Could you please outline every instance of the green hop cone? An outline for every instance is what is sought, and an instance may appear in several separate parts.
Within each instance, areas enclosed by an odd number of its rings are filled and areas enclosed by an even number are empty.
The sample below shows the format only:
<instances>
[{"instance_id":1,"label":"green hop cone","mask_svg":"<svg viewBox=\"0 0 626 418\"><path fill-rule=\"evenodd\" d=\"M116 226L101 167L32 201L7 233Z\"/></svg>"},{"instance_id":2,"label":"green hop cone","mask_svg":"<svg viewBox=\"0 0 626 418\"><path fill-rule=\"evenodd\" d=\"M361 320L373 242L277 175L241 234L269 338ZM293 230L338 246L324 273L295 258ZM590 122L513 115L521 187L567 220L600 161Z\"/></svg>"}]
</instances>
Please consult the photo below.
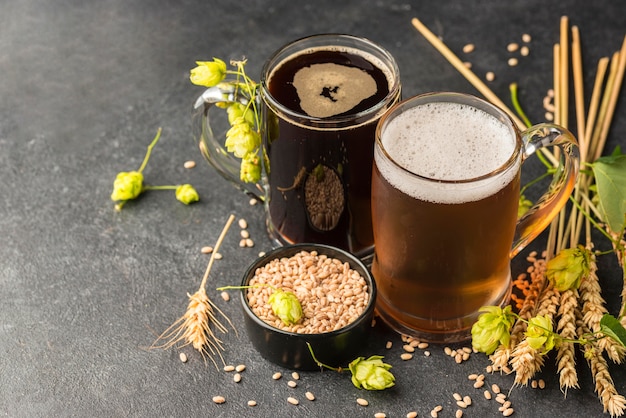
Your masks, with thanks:
<instances>
[{"instance_id":1,"label":"green hop cone","mask_svg":"<svg viewBox=\"0 0 626 418\"><path fill-rule=\"evenodd\" d=\"M192 185L188 184L178 185L175 192L176 199L183 203L187 205L199 201L199 196L197 192Z\"/></svg>"},{"instance_id":2,"label":"green hop cone","mask_svg":"<svg viewBox=\"0 0 626 418\"><path fill-rule=\"evenodd\" d=\"M255 117L254 112L251 107L247 107L241 103L232 103L226 108L229 122L231 126L237 124L240 118L251 126L254 126L255 122Z\"/></svg>"},{"instance_id":3,"label":"green hop cone","mask_svg":"<svg viewBox=\"0 0 626 418\"><path fill-rule=\"evenodd\" d=\"M530 210L530 209L533 205L533 202L527 199L524 195L520 195L518 209L518 218L520 218Z\"/></svg>"},{"instance_id":4,"label":"green hop cone","mask_svg":"<svg viewBox=\"0 0 626 418\"><path fill-rule=\"evenodd\" d=\"M217 58L213 58L213 61L196 61L197 66L190 71L190 80L193 84L208 87L213 87L222 81L226 77L227 67L225 62Z\"/></svg>"},{"instance_id":5,"label":"green hop cone","mask_svg":"<svg viewBox=\"0 0 626 418\"><path fill-rule=\"evenodd\" d=\"M349 363L349 369L352 374L351 380L356 388L370 390L383 390L394 386L395 382L395 377L389 370L392 366L382 362L383 356L371 356L367 359L360 357Z\"/></svg>"},{"instance_id":6,"label":"green hop cone","mask_svg":"<svg viewBox=\"0 0 626 418\"><path fill-rule=\"evenodd\" d=\"M240 172L240 177L242 181L250 183L254 183L259 181L261 177L261 170L260 157L254 153L248 153L242 160Z\"/></svg>"},{"instance_id":7,"label":"green hop cone","mask_svg":"<svg viewBox=\"0 0 626 418\"><path fill-rule=\"evenodd\" d=\"M124 201L134 199L140 195L143 190L143 174L137 171L133 171L129 172L119 172L114 180L113 191L110 198L114 201Z\"/></svg>"},{"instance_id":8,"label":"green hop cone","mask_svg":"<svg viewBox=\"0 0 626 418\"><path fill-rule=\"evenodd\" d=\"M535 350L539 350L543 347L544 348L543 353L546 353L555 347L556 342L551 319L545 316L540 315L530 319L527 329L525 333L528 344Z\"/></svg>"},{"instance_id":9,"label":"green hop cone","mask_svg":"<svg viewBox=\"0 0 626 418\"><path fill-rule=\"evenodd\" d=\"M488 355L492 354L501 344L507 346L510 338L510 329L515 320L515 316L511 311L511 306L508 305L503 309L497 306L487 306L481 307L479 311L483 313L479 315L477 322L473 324L471 331L473 348L479 352L483 352Z\"/></svg>"},{"instance_id":10,"label":"green hop cone","mask_svg":"<svg viewBox=\"0 0 626 418\"><path fill-rule=\"evenodd\" d=\"M590 253L580 245L579 247L561 250L556 256L548 261L546 267L546 276L552 284L554 288L561 292L570 289L577 289L580 285L582 278L589 274L590 266Z\"/></svg>"},{"instance_id":11,"label":"green hop cone","mask_svg":"<svg viewBox=\"0 0 626 418\"><path fill-rule=\"evenodd\" d=\"M247 154L256 150L261 144L261 139L259 133L254 130L252 126L240 117L235 120L235 124L227 131L225 145L227 148L228 152L232 152L237 158L244 158Z\"/></svg>"},{"instance_id":12,"label":"green hop cone","mask_svg":"<svg viewBox=\"0 0 626 418\"><path fill-rule=\"evenodd\" d=\"M293 325L298 323L301 319L303 315L302 307L297 297L294 293L286 291L277 290L269 297L268 302L271 306L273 312L277 316L287 325Z\"/></svg>"}]
</instances>

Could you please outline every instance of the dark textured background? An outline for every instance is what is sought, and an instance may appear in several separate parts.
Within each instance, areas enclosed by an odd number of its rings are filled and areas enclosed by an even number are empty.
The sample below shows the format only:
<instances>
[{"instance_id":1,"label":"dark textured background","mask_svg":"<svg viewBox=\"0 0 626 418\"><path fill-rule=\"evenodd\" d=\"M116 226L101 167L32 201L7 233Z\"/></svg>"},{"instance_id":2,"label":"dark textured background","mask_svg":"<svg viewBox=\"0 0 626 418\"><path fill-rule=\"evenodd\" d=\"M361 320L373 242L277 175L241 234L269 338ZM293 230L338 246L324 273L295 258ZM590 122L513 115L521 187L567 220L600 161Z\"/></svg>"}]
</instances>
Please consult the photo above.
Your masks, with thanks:
<instances>
[{"instance_id":1,"label":"dark textured background","mask_svg":"<svg viewBox=\"0 0 626 418\"><path fill-rule=\"evenodd\" d=\"M439 416L454 417L453 392L470 395L475 400L464 416L500 416L495 401L486 401L467 379L468 373L481 372L489 362L481 354L458 366L436 346L430 347L431 356L400 362L401 340L380 325L374 329L369 354L385 354L397 378L397 386L383 392L364 392L352 387L348 374L303 372L297 389L271 379L273 371L286 371L264 361L251 346L242 327L224 336L227 363L248 365L241 383L235 385L231 375L214 369L189 347L182 349L190 359L185 365L178 360L178 350L145 350L162 331L185 311L188 293L196 290L209 258L199 248L214 244L230 212L247 219L256 248L239 249L237 226L227 235L222 251L224 258L213 266L208 293L237 325L244 325L237 302L224 303L212 288L239 282L241 274L259 251L269 249L261 206L250 207L247 197L236 191L202 161L191 133L191 105L202 89L189 83L188 74L195 60L248 57L248 72L256 78L265 58L283 44L306 35L325 32L341 32L368 37L386 47L398 60L405 96L435 90L476 91L409 23L416 15L458 53L468 41L478 46L470 58L478 75L492 69L498 78L490 86L508 103L508 84L517 80L525 108L534 122L543 119L542 99L552 82L552 44L558 40L559 17L566 15L580 28L584 52L586 88L591 91L597 59L619 49L626 31L624 1L408 1L357 0L289 1L165 1L1 0L0 11L0 415L11 417L78 416L191 417L200 416L371 416L382 410L389 417L402 417L414 409L424 418L437 403L445 407ZM548 383L545 390L514 387L509 393L518 417L558 416L583 417L603 415L583 357L578 358L582 389L560 393L552 356L540 376ZM171 193L148 193L116 214L109 197L116 172L139 168L146 147L160 125L164 133L144 174L149 184L193 183L203 200L189 208L177 202ZM605 298L615 314L622 283L614 259L605 256L600 265ZM508 67L506 45L525 33L532 34L531 54L516 67ZM606 149L626 144L626 99L622 93ZM626 369L610 366L618 390L626 395ZM513 376L489 375L486 380L509 391ZM513 262L515 275L527 267L522 255ZM365 409L355 404L355 397L366 397L371 405ZM210 398L219 394L228 398L224 405L214 405ZM199 163L194 170L185 170L182 163L191 158ZM318 396L314 403L303 400L306 389ZM288 395L302 400L297 408L286 403ZM245 405L249 398L259 402L254 409ZM391 351L383 349L386 340L395 342Z\"/></svg>"}]
</instances>

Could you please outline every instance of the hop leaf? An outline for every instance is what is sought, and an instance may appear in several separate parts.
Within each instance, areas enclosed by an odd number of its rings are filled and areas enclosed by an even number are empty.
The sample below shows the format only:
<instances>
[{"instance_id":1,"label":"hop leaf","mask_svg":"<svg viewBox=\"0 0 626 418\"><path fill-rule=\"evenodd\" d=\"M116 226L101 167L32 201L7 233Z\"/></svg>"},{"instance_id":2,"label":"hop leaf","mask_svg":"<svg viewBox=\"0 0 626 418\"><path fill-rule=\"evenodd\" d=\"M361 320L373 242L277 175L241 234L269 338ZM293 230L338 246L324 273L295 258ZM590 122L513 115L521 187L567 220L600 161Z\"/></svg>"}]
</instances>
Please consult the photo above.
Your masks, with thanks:
<instances>
[{"instance_id":1,"label":"hop leaf","mask_svg":"<svg viewBox=\"0 0 626 418\"><path fill-rule=\"evenodd\" d=\"M175 191L176 199L183 203L187 205L191 204L191 203L199 201L199 196L197 192L192 185L188 184L184 184L178 186Z\"/></svg>"},{"instance_id":2,"label":"hop leaf","mask_svg":"<svg viewBox=\"0 0 626 418\"><path fill-rule=\"evenodd\" d=\"M190 73L190 81L194 84L209 87L213 87L222 81L226 76L227 67L225 62L217 58L213 58L213 61L196 61L197 67L193 68Z\"/></svg>"},{"instance_id":3,"label":"hop leaf","mask_svg":"<svg viewBox=\"0 0 626 418\"><path fill-rule=\"evenodd\" d=\"M370 356L369 358L359 357L349 364L349 369L352 374L351 380L356 388L370 390L383 390L394 386L395 382L395 378L389 370L392 366L382 362L383 356Z\"/></svg>"},{"instance_id":4,"label":"hop leaf","mask_svg":"<svg viewBox=\"0 0 626 418\"><path fill-rule=\"evenodd\" d=\"M110 198L114 201L124 201L134 199L140 195L143 190L143 174L137 171L133 171L129 172L119 172L114 180L113 191Z\"/></svg>"},{"instance_id":5,"label":"hop leaf","mask_svg":"<svg viewBox=\"0 0 626 418\"><path fill-rule=\"evenodd\" d=\"M492 354L500 344L507 346L510 339L510 329L515 320L515 316L511 311L511 306L508 305L503 309L497 306L489 306L481 307L479 311L483 313L479 315L477 322L472 327L471 331L473 348L477 351L486 353L488 355Z\"/></svg>"},{"instance_id":6,"label":"hop leaf","mask_svg":"<svg viewBox=\"0 0 626 418\"><path fill-rule=\"evenodd\" d=\"M287 325L293 325L299 322L303 315L302 307L298 299L294 293L280 290L277 290L269 297L268 302L271 306L273 312L277 316Z\"/></svg>"},{"instance_id":7,"label":"hop leaf","mask_svg":"<svg viewBox=\"0 0 626 418\"><path fill-rule=\"evenodd\" d=\"M546 267L546 276L555 288L561 292L570 289L577 289L580 285L582 278L589 274L590 266L590 254L583 246L561 250L556 256L548 261Z\"/></svg>"},{"instance_id":8,"label":"hop leaf","mask_svg":"<svg viewBox=\"0 0 626 418\"><path fill-rule=\"evenodd\" d=\"M551 319L546 316L539 315L530 319L529 322L528 327L525 333L528 344L534 349L539 350L543 347L544 348L543 352L545 353L551 350L556 345L556 338L554 333Z\"/></svg>"},{"instance_id":9,"label":"hop leaf","mask_svg":"<svg viewBox=\"0 0 626 418\"><path fill-rule=\"evenodd\" d=\"M237 158L244 158L247 154L256 150L261 144L261 139L259 133L254 130L250 124L245 122L244 118L238 118L233 126L227 131L225 145L227 148L228 152L232 152Z\"/></svg>"}]
</instances>

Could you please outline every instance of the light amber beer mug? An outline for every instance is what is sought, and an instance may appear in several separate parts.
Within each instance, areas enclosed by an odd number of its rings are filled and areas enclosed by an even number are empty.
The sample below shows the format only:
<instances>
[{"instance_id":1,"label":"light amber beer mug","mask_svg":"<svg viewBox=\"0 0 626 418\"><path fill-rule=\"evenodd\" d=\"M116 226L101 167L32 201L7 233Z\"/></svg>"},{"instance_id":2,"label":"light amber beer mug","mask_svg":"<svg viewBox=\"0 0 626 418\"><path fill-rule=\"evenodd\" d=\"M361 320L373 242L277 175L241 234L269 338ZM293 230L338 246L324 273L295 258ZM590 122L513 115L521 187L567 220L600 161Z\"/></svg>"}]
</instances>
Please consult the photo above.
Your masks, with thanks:
<instances>
[{"instance_id":1,"label":"light amber beer mug","mask_svg":"<svg viewBox=\"0 0 626 418\"><path fill-rule=\"evenodd\" d=\"M575 138L567 130L552 124L540 124L520 132L506 113L491 104L470 95L451 93L432 93L414 97L396 105L382 118L377 127L372 182L372 210L375 251L372 269L378 288L377 309L382 319L398 332L432 342L454 342L468 339L480 307L487 305L503 306L509 301L511 286L510 259L541 233L565 204L574 186L579 167L578 145ZM540 147L557 147L561 158L549 189L521 219L517 217L520 194L520 175L522 163Z\"/></svg>"}]
</instances>

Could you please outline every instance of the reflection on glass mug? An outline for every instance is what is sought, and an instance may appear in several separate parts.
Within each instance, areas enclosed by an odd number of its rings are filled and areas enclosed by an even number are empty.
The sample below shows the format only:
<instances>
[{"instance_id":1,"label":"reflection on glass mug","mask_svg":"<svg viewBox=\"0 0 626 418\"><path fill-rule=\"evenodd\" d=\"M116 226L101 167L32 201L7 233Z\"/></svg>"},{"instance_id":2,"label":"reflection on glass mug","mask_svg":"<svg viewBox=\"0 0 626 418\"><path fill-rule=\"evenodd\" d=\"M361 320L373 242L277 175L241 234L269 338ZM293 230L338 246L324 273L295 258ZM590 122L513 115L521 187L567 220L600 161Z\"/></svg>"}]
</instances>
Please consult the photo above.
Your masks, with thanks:
<instances>
[{"instance_id":1,"label":"reflection on glass mug","mask_svg":"<svg viewBox=\"0 0 626 418\"><path fill-rule=\"evenodd\" d=\"M239 163L224 150L224 136L212 134L218 131L217 113L208 113L215 107L212 100L202 100L200 113L195 124L202 131L197 134L203 154L216 170L239 188L264 202L268 231L276 244L312 242L337 246L363 258L371 257L373 250L373 238L371 222L371 175L376 124L385 111L398 101L400 96L399 70L394 59L386 50L366 39L345 35L324 34L303 38L287 45L278 51L265 63L260 82L260 94L263 104L263 176L258 185L240 182ZM217 97L223 100L219 91Z\"/></svg>"},{"instance_id":2,"label":"reflection on glass mug","mask_svg":"<svg viewBox=\"0 0 626 418\"><path fill-rule=\"evenodd\" d=\"M432 342L453 342L468 339L480 307L487 305L503 306L509 301L511 284L510 259L545 228L566 202L573 188L579 168L578 146L574 137L565 129L549 124L540 124L520 133L506 114L491 104L472 96L453 93L433 93L414 97L394 106L381 120L377 128L372 186L372 202L375 248L372 272L378 285L377 310L382 319L399 332ZM525 216L517 218L520 189L520 174L523 161L538 149L547 146L559 147L562 160L548 191Z\"/></svg>"}]
</instances>

